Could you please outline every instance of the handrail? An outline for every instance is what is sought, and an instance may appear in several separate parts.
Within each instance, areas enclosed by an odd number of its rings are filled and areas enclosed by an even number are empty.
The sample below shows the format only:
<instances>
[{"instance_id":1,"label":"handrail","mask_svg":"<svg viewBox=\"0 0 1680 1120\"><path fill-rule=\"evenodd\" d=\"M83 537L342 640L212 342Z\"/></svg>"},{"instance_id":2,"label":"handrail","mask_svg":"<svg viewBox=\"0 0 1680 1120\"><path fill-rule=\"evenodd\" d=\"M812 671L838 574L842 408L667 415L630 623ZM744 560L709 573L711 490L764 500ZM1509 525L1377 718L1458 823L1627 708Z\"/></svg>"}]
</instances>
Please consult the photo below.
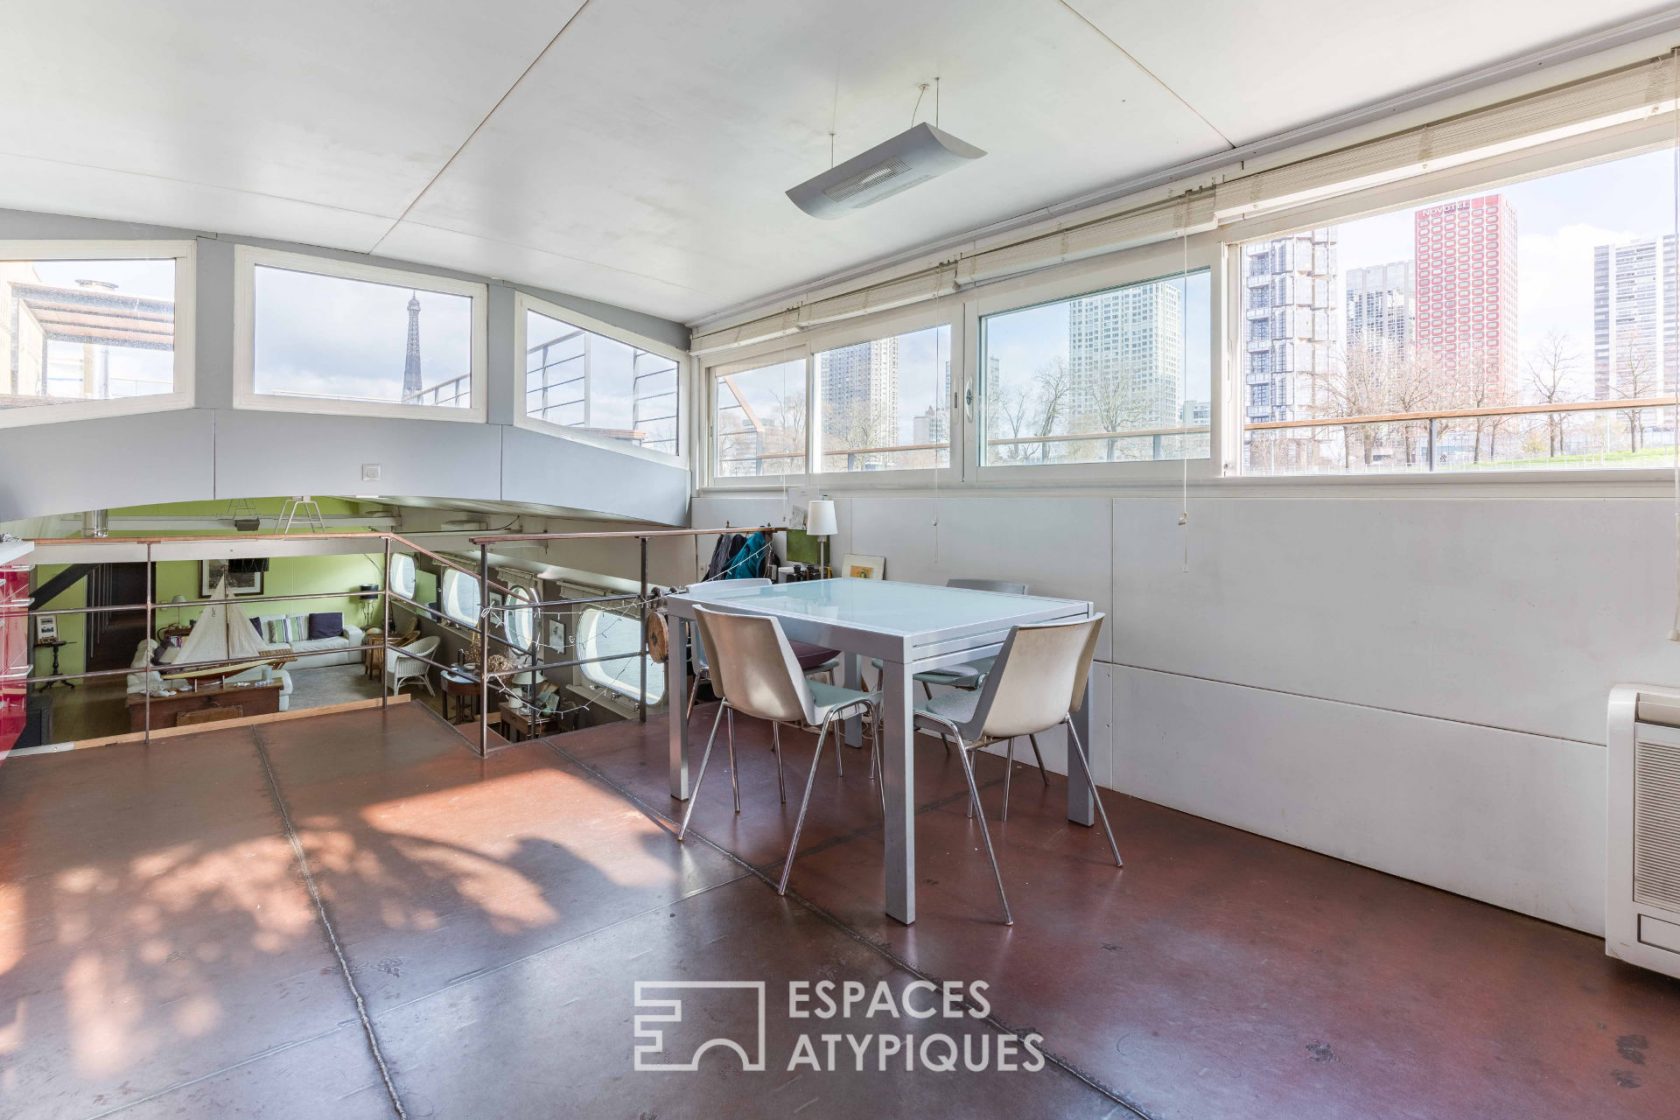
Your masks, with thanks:
<instances>
[{"instance_id":1,"label":"handrail","mask_svg":"<svg viewBox=\"0 0 1680 1120\"><path fill-rule=\"evenodd\" d=\"M529 534L496 534L469 538L472 544L571 539L652 539L679 538L755 532L786 532L787 528L768 525L751 526L726 526L721 528L638 530L588 532L564 532Z\"/></svg>"},{"instance_id":2,"label":"handrail","mask_svg":"<svg viewBox=\"0 0 1680 1120\"><path fill-rule=\"evenodd\" d=\"M1253 431L1352 426L1365 424L1417 422L1437 420L1483 418L1497 416L1528 415L1549 415L1588 411L1627 411L1673 407L1680 403L1675 396L1500 406L1364 415L1250 423L1244 425L1244 431Z\"/></svg>"}]
</instances>

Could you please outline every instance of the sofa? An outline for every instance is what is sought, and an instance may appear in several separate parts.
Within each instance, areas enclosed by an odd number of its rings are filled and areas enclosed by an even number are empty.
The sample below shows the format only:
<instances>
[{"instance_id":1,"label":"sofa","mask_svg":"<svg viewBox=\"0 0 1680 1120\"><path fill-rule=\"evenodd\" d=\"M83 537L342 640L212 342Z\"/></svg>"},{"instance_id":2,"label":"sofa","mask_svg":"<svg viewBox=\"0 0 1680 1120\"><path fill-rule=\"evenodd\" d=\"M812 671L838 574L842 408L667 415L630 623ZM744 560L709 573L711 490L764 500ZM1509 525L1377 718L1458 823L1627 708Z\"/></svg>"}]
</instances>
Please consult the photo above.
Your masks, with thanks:
<instances>
[{"instance_id":1,"label":"sofa","mask_svg":"<svg viewBox=\"0 0 1680 1120\"><path fill-rule=\"evenodd\" d=\"M365 632L352 624L341 621L341 629L327 637L310 638L306 636L310 631L309 620L324 617L320 615L277 616L262 616L255 620L259 631L272 648L288 647L295 659L287 666L295 670L342 665L361 665L364 655L359 648L365 642Z\"/></svg>"}]
</instances>

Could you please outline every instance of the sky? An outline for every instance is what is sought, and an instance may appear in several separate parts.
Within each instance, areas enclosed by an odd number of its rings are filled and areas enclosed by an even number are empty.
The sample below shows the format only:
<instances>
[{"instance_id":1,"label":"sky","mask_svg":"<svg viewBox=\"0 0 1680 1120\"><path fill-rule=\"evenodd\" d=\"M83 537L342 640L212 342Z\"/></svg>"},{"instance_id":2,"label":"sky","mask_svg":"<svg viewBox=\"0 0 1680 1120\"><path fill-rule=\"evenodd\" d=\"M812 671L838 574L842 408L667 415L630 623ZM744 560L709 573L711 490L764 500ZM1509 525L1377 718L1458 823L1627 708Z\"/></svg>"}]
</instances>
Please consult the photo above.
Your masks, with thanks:
<instances>
[{"instance_id":1,"label":"sky","mask_svg":"<svg viewBox=\"0 0 1680 1120\"><path fill-rule=\"evenodd\" d=\"M371 401L397 401L401 397L408 329L407 305L412 292L421 301L420 330L423 383L427 388L470 372L471 301L469 297L261 266L255 269L255 387L258 392L296 394Z\"/></svg>"}]
</instances>

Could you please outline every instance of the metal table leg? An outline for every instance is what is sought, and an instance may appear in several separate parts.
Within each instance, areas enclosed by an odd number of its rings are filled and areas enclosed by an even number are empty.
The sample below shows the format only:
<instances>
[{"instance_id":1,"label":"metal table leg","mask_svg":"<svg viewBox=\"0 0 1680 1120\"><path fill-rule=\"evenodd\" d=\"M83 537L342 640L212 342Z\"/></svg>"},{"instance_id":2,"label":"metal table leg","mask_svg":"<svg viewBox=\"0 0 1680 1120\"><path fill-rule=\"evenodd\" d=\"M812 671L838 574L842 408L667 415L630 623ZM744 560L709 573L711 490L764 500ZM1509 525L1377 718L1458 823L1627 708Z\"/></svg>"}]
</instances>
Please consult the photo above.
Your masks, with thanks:
<instances>
[{"instance_id":1,"label":"metal table leg","mask_svg":"<svg viewBox=\"0 0 1680 1120\"><path fill-rule=\"evenodd\" d=\"M688 693L687 666L690 623L672 613L668 618L668 646L666 664L666 696L671 698L668 704L668 754L671 796L685 802L690 796L690 780L688 758L688 723L685 699Z\"/></svg>"},{"instance_id":2,"label":"metal table leg","mask_svg":"<svg viewBox=\"0 0 1680 1120\"><path fill-rule=\"evenodd\" d=\"M886 812L885 833L886 913L904 924L914 923L916 917L915 896L916 875L912 695L912 671L902 663L882 661L882 758Z\"/></svg>"}]
</instances>

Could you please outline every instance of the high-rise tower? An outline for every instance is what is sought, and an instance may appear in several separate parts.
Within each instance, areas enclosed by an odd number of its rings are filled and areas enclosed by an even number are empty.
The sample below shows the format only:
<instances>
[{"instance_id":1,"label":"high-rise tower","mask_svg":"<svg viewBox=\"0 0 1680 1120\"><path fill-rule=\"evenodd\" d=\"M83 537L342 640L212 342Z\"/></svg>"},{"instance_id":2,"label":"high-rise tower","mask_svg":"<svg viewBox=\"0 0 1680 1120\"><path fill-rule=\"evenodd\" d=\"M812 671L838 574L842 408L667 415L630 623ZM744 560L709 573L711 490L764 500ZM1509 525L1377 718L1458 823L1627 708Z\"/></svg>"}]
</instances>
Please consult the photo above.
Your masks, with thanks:
<instances>
[{"instance_id":1,"label":"high-rise tower","mask_svg":"<svg viewBox=\"0 0 1680 1120\"><path fill-rule=\"evenodd\" d=\"M402 389L402 400L411 400L422 391L422 371L419 336L419 318L421 306L416 293L411 292L411 298L407 305L408 317L408 330Z\"/></svg>"}]
</instances>

